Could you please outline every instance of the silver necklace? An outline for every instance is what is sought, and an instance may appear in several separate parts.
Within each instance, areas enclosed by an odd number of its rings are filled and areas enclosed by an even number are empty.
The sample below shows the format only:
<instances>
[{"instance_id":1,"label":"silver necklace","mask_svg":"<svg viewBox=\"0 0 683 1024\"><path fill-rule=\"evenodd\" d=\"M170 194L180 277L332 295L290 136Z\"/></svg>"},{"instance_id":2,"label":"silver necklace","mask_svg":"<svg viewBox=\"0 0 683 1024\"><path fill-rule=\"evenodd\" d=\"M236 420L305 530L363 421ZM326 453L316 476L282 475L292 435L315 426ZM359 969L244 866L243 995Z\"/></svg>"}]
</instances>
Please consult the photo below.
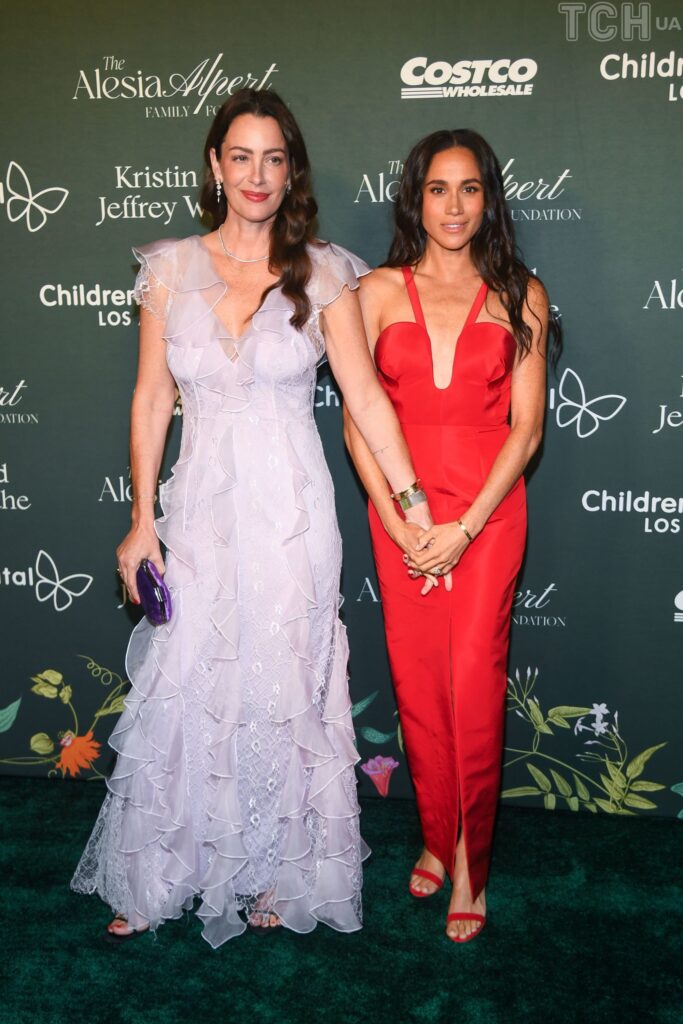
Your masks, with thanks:
<instances>
[{"instance_id":1,"label":"silver necklace","mask_svg":"<svg viewBox=\"0 0 683 1024\"><path fill-rule=\"evenodd\" d=\"M235 260L241 263L247 264L259 262L268 259L270 254L266 254L265 256L253 259L248 259L242 258L229 251L225 245L222 235L220 226L219 225L218 230L219 239L223 250L226 256Z\"/></svg>"}]
</instances>

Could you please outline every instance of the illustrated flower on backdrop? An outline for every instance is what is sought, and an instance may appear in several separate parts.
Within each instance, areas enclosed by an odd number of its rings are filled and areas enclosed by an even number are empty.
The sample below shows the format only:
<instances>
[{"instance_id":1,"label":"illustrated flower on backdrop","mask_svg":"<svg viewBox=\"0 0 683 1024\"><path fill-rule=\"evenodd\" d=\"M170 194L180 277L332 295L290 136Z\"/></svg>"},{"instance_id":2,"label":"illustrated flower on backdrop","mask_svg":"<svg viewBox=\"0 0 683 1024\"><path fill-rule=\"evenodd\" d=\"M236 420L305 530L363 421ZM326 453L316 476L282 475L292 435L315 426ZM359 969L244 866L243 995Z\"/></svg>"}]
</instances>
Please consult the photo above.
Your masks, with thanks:
<instances>
[{"instance_id":1,"label":"illustrated flower on backdrop","mask_svg":"<svg viewBox=\"0 0 683 1024\"><path fill-rule=\"evenodd\" d=\"M71 727L52 734L42 730L24 739L32 753L0 758L0 764L46 766L48 777L73 777L86 773L88 778L106 778L94 763L102 756L102 744L94 739L94 731L100 719L108 716L121 714L124 709L124 700L130 684L115 672L100 665L87 655L77 655L85 661L90 678L106 689L106 694L98 707L88 728L80 727L74 701L74 687L65 681L62 673L52 668L47 668L31 678L31 693L37 697L53 701L64 706L63 712L71 716ZM0 734L10 731L15 725L24 696L0 709ZM78 696L83 695L83 689L77 685Z\"/></svg>"},{"instance_id":2,"label":"illustrated flower on backdrop","mask_svg":"<svg viewBox=\"0 0 683 1024\"><path fill-rule=\"evenodd\" d=\"M574 728L574 733L577 734L582 731L587 731L592 732L596 736L607 734L609 726L605 719L610 713L605 703L598 704L593 703L592 708L590 713L593 717L593 724L583 725L586 716L579 717L576 722ZM615 726L618 732L618 712L615 715Z\"/></svg>"},{"instance_id":3,"label":"illustrated flower on backdrop","mask_svg":"<svg viewBox=\"0 0 683 1024\"><path fill-rule=\"evenodd\" d=\"M394 758L378 755L361 765L361 770L368 775L375 786L379 794L385 798L388 794L391 776L395 769L400 765Z\"/></svg>"},{"instance_id":4,"label":"illustrated flower on backdrop","mask_svg":"<svg viewBox=\"0 0 683 1024\"><path fill-rule=\"evenodd\" d=\"M628 746L620 731L618 710L612 713L605 703L594 703L590 706L557 705L544 712L534 690L540 672L527 667L525 674L518 669L508 678L507 709L523 720L533 732L528 747L505 746L506 752L513 756L503 765L509 773L514 765L524 766L531 778L521 776L522 784L502 791L501 798L540 797L546 810L554 810L560 801L573 811L585 810L620 815L633 815L640 811L657 810L657 804L649 795L665 789L664 784L641 777L652 756L665 746L666 742L658 743L633 756L629 755ZM575 744L566 740L588 732L591 738L582 740L582 749L576 751ZM565 741L560 739L564 729Z\"/></svg>"},{"instance_id":5,"label":"illustrated flower on backdrop","mask_svg":"<svg viewBox=\"0 0 683 1024\"><path fill-rule=\"evenodd\" d=\"M62 771L65 777L69 775L75 776L79 773L81 768L91 768L93 763L99 756L101 744L93 739L93 733L90 729L84 736L75 735L71 732L67 732L60 741L62 752L55 766Z\"/></svg>"}]
</instances>

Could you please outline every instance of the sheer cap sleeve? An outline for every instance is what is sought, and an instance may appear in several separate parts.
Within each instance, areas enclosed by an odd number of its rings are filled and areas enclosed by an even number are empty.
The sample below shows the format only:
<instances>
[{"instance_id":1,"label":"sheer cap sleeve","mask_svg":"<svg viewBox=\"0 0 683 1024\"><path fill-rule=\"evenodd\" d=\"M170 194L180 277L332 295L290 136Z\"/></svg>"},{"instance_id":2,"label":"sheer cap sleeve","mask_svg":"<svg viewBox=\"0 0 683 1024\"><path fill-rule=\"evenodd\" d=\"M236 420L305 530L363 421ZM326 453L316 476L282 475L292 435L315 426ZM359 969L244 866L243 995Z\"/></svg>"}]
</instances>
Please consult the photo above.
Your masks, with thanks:
<instances>
[{"instance_id":1,"label":"sheer cap sleeve","mask_svg":"<svg viewBox=\"0 0 683 1024\"><path fill-rule=\"evenodd\" d=\"M313 307L319 310L334 301L341 293L345 286L352 290L357 289L359 278L369 273L371 269L363 260L341 246L329 242L312 246L310 252L313 265L313 270L308 288L308 297Z\"/></svg>"},{"instance_id":2,"label":"sheer cap sleeve","mask_svg":"<svg viewBox=\"0 0 683 1024\"><path fill-rule=\"evenodd\" d=\"M140 269L137 275L134 288L134 298L139 305L150 311L155 318L165 321L170 310L173 294L176 289L177 268L177 253L178 239L166 239L137 247L133 247L132 251L136 259L140 264Z\"/></svg>"},{"instance_id":3,"label":"sheer cap sleeve","mask_svg":"<svg viewBox=\"0 0 683 1024\"><path fill-rule=\"evenodd\" d=\"M311 306L311 313L307 326L307 333L316 350L319 360L325 360L325 342L320 323L321 310L338 298L345 286L352 290L357 289L359 278L369 273L371 269L364 261L349 251L333 243L326 242L311 245L309 250L312 262L312 273L306 290Z\"/></svg>"}]
</instances>

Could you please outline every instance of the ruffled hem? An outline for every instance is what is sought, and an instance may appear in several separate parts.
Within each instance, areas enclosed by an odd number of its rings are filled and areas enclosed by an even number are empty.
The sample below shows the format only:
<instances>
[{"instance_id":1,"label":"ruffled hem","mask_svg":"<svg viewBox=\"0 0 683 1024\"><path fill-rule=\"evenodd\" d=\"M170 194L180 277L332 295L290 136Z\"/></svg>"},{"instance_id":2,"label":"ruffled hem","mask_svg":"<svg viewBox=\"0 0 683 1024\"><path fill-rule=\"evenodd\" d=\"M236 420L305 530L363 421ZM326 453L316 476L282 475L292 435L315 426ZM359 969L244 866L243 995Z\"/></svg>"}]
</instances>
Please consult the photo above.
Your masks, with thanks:
<instances>
[{"instance_id":1,"label":"ruffled hem","mask_svg":"<svg viewBox=\"0 0 683 1024\"><path fill-rule=\"evenodd\" d=\"M119 754L98 821L71 883L74 892L97 893L117 913L122 913L131 921L148 921L153 932L166 921L178 918L201 897L197 914L204 923L202 935L214 949L246 930L244 911L254 907L234 883L248 861L238 790L236 735L240 722L240 707L218 678L207 711L213 721L209 745L211 759L209 825L201 845L208 853L206 870L198 871L198 851L189 801L182 734L182 692L161 662L167 662L170 637L149 636L153 628L143 621L135 630L128 651L128 672L135 681L109 745ZM352 766L357 762L346 682L347 649L344 626L338 622L327 702L320 718L310 705L284 719L294 742L287 777L279 799L279 818L285 832L268 907L291 930L305 934L322 922L341 932L358 930L362 924L360 909L360 862L370 853L357 832L358 807ZM308 817L319 818L318 835L324 835L324 848L313 849ZM152 665L145 647L154 651Z\"/></svg>"},{"instance_id":2,"label":"ruffled hem","mask_svg":"<svg viewBox=\"0 0 683 1024\"><path fill-rule=\"evenodd\" d=\"M178 918L199 895L204 938L215 948L246 930L245 914L260 907L259 899L292 931L309 932L320 922L345 933L361 928L361 861L369 852L360 838L354 766L357 762L346 671L348 656L346 633L334 606L320 608L306 538L312 526L305 498L311 479L284 427L278 433L280 496L277 512L282 539L269 558L278 558L276 633L282 637L278 670L286 685L274 686L264 720L288 754L272 817L275 840L254 868L259 808L245 805L240 745L250 728L243 693L245 667L240 644L246 596L240 596L240 526L246 511L238 507L239 449L235 435L253 406L255 346L281 343L291 332L291 303L275 289L253 317L253 332L241 343L232 374L226 379L224 352L209 343L225 336L216 315L206 320L199 343L195 329L221 298L209 256L179 276L177 256L161 243L136 250L145 265L172 297L165 327L170 343L205 348L197 364L195 387L212 392L219 405L210 492L202 520L212 536L198 546L193 528L204 493L194 423L186 416L180 457L161 492L162 514L155 527L168 552L167 575L175 609L171 622L155 629L144 619L132 633L125 663L132 686L109 742L118 755L100 816L72 881L74 891L95 893L132 921L147 920L153 931L166 920ZM365 265L334 245L316 249L313 300L322 306L334 300L344 286L357 287L357 273ZM315 656L315 623L330 634L326 656ZM330 265L342 268L333 283Z\"/></svg>"}]
</instances>

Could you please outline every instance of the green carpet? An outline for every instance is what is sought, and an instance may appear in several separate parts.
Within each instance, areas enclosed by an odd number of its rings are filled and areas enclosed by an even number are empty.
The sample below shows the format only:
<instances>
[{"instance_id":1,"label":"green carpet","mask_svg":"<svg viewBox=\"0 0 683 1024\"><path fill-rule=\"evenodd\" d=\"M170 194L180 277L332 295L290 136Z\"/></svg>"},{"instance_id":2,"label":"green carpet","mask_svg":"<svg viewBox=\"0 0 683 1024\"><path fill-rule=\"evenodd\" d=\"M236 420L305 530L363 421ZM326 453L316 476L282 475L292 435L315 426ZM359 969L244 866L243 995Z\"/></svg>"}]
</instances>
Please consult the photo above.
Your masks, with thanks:
<instances>
[{"instance_id":1,"label":"green carpet","mask_svg":"<svg viewBox=\"0 0 683 1024\"><path fill-rule=\"evenodd\" d=\"M109 914L99 898L74 895L67 886L104 794L103 784L1 777L0 806L4 837L0 850L4 890L1 921L4 946L1 1024L151 1024L253 1022L264 1024L529 1024L631 1024L679 1024L683 1021L681 821L614 818L503 807L500 814L489 890L489 922L479 939L457 947L443 935L448 896L444 891L426 902L413 901L406 892L407 873L421 845L413 802L370 800L363 802L363 833L374 851L364 874L365 929L353 935L340 935L322 926L306 937L283 932L268 938L249 933L214 951L200 936L200 922L193 914L122 946L112 947L99 939Z\"/></svg>"}]
</instances>

